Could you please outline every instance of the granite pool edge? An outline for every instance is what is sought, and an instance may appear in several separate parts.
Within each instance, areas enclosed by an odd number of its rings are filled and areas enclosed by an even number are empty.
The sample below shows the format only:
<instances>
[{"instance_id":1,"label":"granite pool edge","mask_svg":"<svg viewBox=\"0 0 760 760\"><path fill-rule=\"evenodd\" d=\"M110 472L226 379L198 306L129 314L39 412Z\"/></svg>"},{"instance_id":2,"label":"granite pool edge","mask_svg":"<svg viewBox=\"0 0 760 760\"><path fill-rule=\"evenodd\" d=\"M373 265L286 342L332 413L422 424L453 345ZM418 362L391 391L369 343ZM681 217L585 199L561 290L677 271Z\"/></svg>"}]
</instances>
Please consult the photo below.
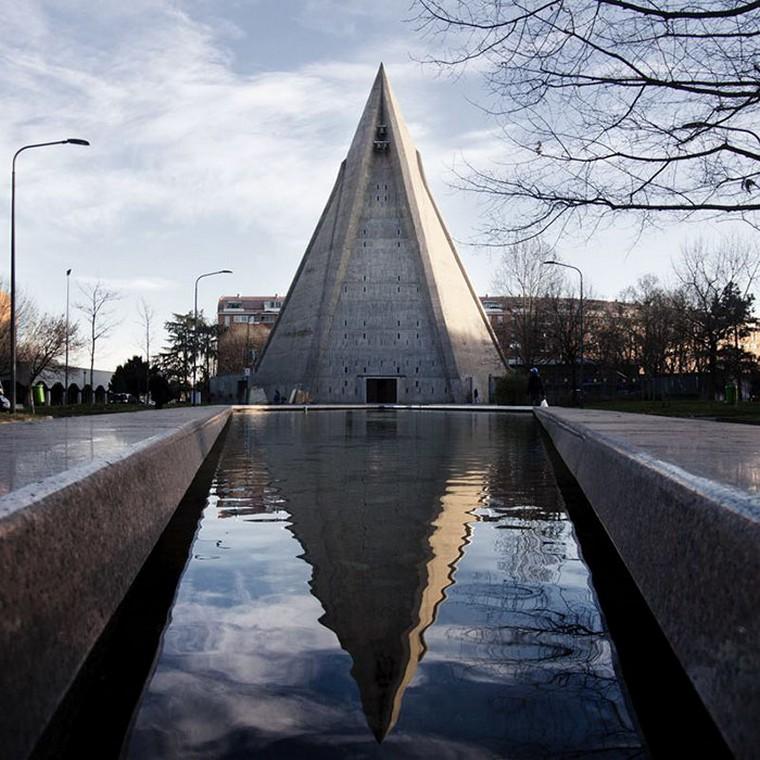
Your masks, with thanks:
<instances>
[{"instance_id":1,"label":"granite pool edge","mask_svg":"<svg viewBox=\"0 0 760 760\"><path fill-rule=\"evenodd\" d=\"M99 459L6 495L0 526L0 671L3 675L3 689L0 704L0 737L6 758L27 758L103 629L118 606L232 413L230 408L222 408L126 447L119 455Z\"/></svg>"},{"instance_id":2,"label":"granite pool edge","mask_svg":"<svg viewBox=\"0 0 760 760\"><path fill-rule=\"evenodd\" d=\"M760 658L756 637L760 626L758 583L760 576L760 525L757 496L686 472L674 464L659 460L617 436L607 436L552 409L536 409L534 413L583 491L668 640L672 648L734 755L739 758L753 757L760 740L760 692L757 688Z\"/></svg>"}]
</instances>

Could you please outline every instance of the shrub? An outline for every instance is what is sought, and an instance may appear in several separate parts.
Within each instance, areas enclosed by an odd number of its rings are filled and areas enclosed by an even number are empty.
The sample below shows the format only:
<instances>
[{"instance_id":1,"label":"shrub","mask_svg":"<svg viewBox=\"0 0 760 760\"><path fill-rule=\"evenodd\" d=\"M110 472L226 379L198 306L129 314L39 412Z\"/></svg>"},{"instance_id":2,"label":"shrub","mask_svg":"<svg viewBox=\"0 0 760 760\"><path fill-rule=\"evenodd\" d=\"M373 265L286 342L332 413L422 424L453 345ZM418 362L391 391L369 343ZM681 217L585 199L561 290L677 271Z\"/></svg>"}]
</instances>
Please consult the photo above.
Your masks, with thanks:
<instances>
[{"instance_id":1,"label":"shrub","mask_svg":"<svg viewBox=\"0 0 760 760\"><path fill-rule=\"evenodd\" d=\"M503 405L522 405L527 403L528 397L528 379L526 375L520 372L513 371L502 377L496 379L494 391L494 400L496 404Z\"/></svg>"}]
</instances>

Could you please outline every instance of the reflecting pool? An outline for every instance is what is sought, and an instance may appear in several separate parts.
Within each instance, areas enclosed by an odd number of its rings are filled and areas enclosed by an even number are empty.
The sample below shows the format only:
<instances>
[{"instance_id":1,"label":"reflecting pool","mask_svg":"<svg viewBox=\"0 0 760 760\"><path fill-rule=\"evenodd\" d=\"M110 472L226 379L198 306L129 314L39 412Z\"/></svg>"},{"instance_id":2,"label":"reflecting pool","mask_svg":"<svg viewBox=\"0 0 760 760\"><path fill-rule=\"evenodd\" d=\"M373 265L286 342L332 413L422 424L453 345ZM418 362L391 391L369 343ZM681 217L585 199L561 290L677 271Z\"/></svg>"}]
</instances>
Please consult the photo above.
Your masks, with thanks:
<instances>
[{"instance_id":1,"label":"reflecting pool","mask_svg":"<svg viewBox=\"0 0 760 760\"><path fill-rule=\"evenodd\" d=\"M130 758L328 757L639 757L645 754L616 669L614 653L535 421L529 416L482 413L349 411L337 412L238 414L232 419L207 502L152 673L134 717L124 752Z\"/></svg>"}]
</instances>

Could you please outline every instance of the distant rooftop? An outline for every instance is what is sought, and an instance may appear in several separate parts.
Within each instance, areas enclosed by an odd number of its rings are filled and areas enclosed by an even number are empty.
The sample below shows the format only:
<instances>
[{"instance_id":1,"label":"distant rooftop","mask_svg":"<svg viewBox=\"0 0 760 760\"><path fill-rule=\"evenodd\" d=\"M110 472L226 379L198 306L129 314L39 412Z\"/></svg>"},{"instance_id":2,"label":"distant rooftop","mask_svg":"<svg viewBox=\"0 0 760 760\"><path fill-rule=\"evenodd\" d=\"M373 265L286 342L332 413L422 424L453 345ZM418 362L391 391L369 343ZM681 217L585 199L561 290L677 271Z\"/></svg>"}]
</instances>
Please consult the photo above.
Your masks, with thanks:
<instances>
[{"instance_id":1,"label":"distant rooftop","mask_svg":"<svg viewBox=\"0 0 760 760\"><path fill-rule=\"evenodd\" d=\"M244 296L239 295L225 296L220 297L218 303L218 314L228 313L232 314L246 312L269 311L279 311L285 298L277 294L272 295L254 296Z\"/></svg>"}]
</instances>

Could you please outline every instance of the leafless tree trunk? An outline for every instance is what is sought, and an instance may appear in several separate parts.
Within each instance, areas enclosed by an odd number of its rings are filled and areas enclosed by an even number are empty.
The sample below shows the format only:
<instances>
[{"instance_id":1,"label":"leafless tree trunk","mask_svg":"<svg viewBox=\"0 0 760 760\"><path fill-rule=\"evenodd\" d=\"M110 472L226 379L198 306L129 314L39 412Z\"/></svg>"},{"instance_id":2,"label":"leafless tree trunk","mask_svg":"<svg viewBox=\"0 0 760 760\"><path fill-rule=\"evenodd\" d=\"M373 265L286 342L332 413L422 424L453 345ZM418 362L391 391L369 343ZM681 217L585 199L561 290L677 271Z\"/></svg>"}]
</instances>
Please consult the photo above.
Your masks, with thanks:
<instances>
[{"instance_id":1,"label":"leafless tree trunk","mask_svg":"<svg viewBox=\"0 0 760 760\"><path fill-rule=\"evenodd\" d=\"M80 285L80 291L84 300L76 304L76 308L86 316L89 327L89 340L91 403L94 403L95 394L94 381L94 367L97 342L101 339L107 337L118 322L115 318L111 306L122 297L118 292L106 288L100 280L93 285L88 287Z\"/></svg>"},{"instance_id":2,"label":"leafless tree trunk","mask_svg":"<svg viewBox=\"0 0 760 760\"><path fill-rule=\"evenodd\" d=\"M563 276L547 300L547 318L546 323L548 344L553 355L559 358L561 362L570 366L573 402L579 404L579 397L578 378L578 367L581 343L581 324L583 328L583 339L587 340L588 332L594 332L596 319L587 306L595 298L590 288L585 292L583 301L586 307L582 319L581 315L579 293L574 287L568 285Z\"/></svg>"},{"instance_id":3,"label":"leafless tree trunk","mask_svg":"<svg viewBox=\"0 0 760 760\"><path fill-rule=\"evenodd\" d=\"M543 265L543 261L556 258L554 249L537 239L505 248L493 280L493 286L497 293L512 297L511 314L506 314L502 329L497 331L505 355L514 349L520 363L528 368L536 364L547 346L543 335L547 314L547 297L550 292L558 289L561 277L556 267Z\"/></svg>"},{"instance_id":4,"label":"leafless tree trunk","mask_svg":"<svg viewBox=\"0 0 760 760\"><path fill-rule=\"evenodd\" d=\"M684 247L680 261L676 267L676 273L682 284L696 341L707 365L708 375L708 394L712 400L717 396L718 356L724 342L735 336L735 331L744 329L751 310L752 299L750 292L760 269L760 258L756 247L734 238L723 243L721 247L710 249L703 240Z\"/></svg>"},{"instance_id":5,"label":"leafless tree trunk","mask_svg":"<svg viewBox=\"0 0 760 760\"><path fill-rule=\"evenodd\" d=\"M33 396L32 389L36 381L46 369L57 366L65 351L66 346L67 326L65 316L40 315L32 314L22 337L19 348L19 358L28 368L28 393L33 405ZM69 328L69 348L77 351L84 343L79 339L77 325Z\"/></svg>"},{"instance_id":6,"label":"leafless tree trunk","mask_svg":"<svg viewBox=\"0 0 760 760\"><path fill-rule=\"evenodd\" d=\"M605 309L596 321L595 329L590 332L587 346L584 350L585 354L615 376L630 380L632 373L638 371L635 322L636 308L630 303L626 302L624 293L620 300L607 304Z\"/></svg>"},{"instance_id":7,"label":"leafless tree trunk","mask_svg":"<svg viewBox=\"0 0 760 760\"><path fill-rule=\"evenodd\" d=\"M150 378L150 368L151 346L153 339L154 320L155 314L154 310L143 297L138 304L138 313L143 332L144 347L146 356L147 374L146 378L147 398L150 401L150 386L149 382Z\"/></svg>"},{"instance_id":8,"label":"leafless tree trunk","mask_svg":"<svg viewBox=\"0 0 760 760\"><path fill-rule=\"evenodd\" d=\"M624 291L622 295L623 299L635 305L635 311L631 316L636 362L650 382L650 391L654 393L656 379L667 371L669 360L679 340L677 330L679 325L672 293L660 285L656 277L647 275L639 279L637 283Z\"/></svg>"}]
</instances>

